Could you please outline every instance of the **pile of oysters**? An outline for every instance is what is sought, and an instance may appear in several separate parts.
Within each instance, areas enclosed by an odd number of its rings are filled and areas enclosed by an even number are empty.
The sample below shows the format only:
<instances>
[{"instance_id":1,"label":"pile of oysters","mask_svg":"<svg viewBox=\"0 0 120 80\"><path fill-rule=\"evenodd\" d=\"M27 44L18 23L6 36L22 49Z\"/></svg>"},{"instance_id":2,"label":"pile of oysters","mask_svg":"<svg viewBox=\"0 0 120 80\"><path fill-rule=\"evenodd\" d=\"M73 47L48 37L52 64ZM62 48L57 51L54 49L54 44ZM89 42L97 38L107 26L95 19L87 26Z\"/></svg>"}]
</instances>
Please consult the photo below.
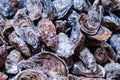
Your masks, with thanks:
<instances>
[{"instance_id":1,"label":"pile of oysters","mask_svg":"<svg viewBox=\"0 0 120 80\"><path fill-rule=\"evenodd\" d=\"M120 80L120 0L0 0L0 80Z\"/></svg>"}]
</instances>

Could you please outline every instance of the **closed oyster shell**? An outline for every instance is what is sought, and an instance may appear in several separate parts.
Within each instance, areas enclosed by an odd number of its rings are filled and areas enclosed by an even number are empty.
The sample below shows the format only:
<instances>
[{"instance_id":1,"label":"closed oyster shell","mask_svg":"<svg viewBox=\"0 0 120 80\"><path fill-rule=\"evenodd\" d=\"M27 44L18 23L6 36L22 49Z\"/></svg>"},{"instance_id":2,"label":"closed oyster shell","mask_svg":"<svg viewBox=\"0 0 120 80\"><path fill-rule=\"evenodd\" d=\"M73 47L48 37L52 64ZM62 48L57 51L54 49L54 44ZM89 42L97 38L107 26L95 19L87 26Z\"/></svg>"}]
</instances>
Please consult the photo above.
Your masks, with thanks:
<instances>
[{"instance_id":1,"label":"closed oyster shell","mask_svg":"<svg viewBox=\"0 0 120 80\"><path fill-rule=\"evenodd\" d=\"M62 80L66 80L68 75L68 73L67 68L65 64L60 58L56 57L53 53L47 52L43 53L36 54L36 55L29 58L28 61L24 62L26 61L22 62L20 62L19 67L20 65L19 70L22 69L27 69L25 70L30 69L32 68L33 69L38 69L44 72L49 78L53 80L54 79L60 80L58 79Z\"/></svg>"},{"instance_id":2,"label":"closed oyster shell","mask_svg":"<svg viewBox=\"0 0 120 80\"><path fill-rule=\"evenodd\" d=\"M57 49L56 54L59 56L67 58L68 57L74 54L75 47L74 46L73 41L72 43L66 34L61 32L61 33L58 34L57 39Z\"/></svg>"},{"instance_id":3,"label":"closed oyster shell","mask_svg":"<svg viewBox=\"0 0 120 80\"><path fill-rule=\"evenodd\" d=\"M24 5L24 0L2 0L1 2L2 4L2 8L1 6L2 10L2 14L6 17L11 17L16 13L18 9L23 7Z\"/></svg>"},{"instance_id":4,"label":"closed oyster shell","mask_svg":"<svg viewBox=\"0 0 120 80\"><path fill-rule=\"evenodd\" d=\"M41 0L42 5L43 3L43 7L42 11L43 9L42 14L42 19L46 19L53 20L57 17L57 13L55 8L52 2L52 0Z\"/></svg>"},{"instance_id":5,"label":"closed oyster shell","mask_svg":"<svg viewBox=\"0 0 120 80\"><path fill-rule=\"evenodd\" d=\"M25 56L27 56L27 57L31 55L30 50L25 42L19 37L18 36L15 32L12 32L9 36L9 40L11 45L19 51Z\"/></svg>"},{"instance_id":6,"label":"closed oyster shell","mask_svg":"<svg viewBox=\"0 0 120 80\"><path fill-rule=\"evenodd\" d=\"M76 62L73 66L72 73L78 75L79 76L83 75L82 76L93 78L94 77L104 77L105 76L105 72L104 68L100 65L97 65L96 67L96 71L92 72L94 71L92 71L88 68L81 62L79 61L80 62ZM81 79L80 78L80 80L81 80Z\"/></svg>"},{"instance_id":7,"label":"closed oyster shell","mask_svg":"<svg viewBox=\"0 0 120 80\"><path fill-rule=\"evenodd\" d=\"M57 12L58 19L64 17L67 13L71 7L73 3L73 0L55 0L53 1L53 5L54 5Z\"/></svg>"},{"instance_id":8,"label":"closed oyster shell","mask_svg":"<svg viewBox=\"0 0 120 80\"><path fill-rule=\"evenodd\" d=\"M12 20L7 20L4 27L3 32L4 36L7 37L14 31L13 25L14 27L13 22L14 24L14 20L10 19Z\"/></svg>"},{"instance_id":9,"label":"closed oyster shell","mask_svg":"<svg viewBox=\"0 0 120 80\"><path fill-rule=\"evenodd\" d=\"M19 51L15 50L12 50L7 57L7 59L5 61L5 66L6 72L10 74L14 74L18 73L18 67L17 69L18 63L19 61L23 59L22 55Z\"/></svg>"},{"instance_id":10,"label":"closed oyster shell","mask_svg":"<svg viewBox=\"0 0 120 80\"><path fill-rule=\"evenodd\" d=\"M50 20L46 19L41 19L43 20L40 20L37 26L38 28L37 32L38 32L39 41L45 42L44 43L48 46L46 47L50 47L52 50L56 50L57 37L56 36L56 30L54 25Z\"/></svg>"},{"instance_id":11,"label":"closed oyster shell","mask_svg":"<svg viewBox=\"0 0 120 80\"><path fill-rule=\"evenodd\" d=\"M112 31L115 30L119 30L120 28L120 18L115 15L111 13L108 14L110 15L107 15L103 18L102 25L112 30Z\"/></svg>"},{"instance_id":12,"label":"closed oyster shell","mask_svg":"<svg viewBox=\"0 0 120 80\"><path fill-rule=\"evenodd\" d=\"M80 11L89 9L89 4L91 3L87 4L85 0L73 0L73 6L76 10ZM88 3L88 0L87 1Z\"/></svg>"},{"instance_id":13,"label":"closed oyster shell","mask_svg":"<svg viewBox=\"0 0 120 80\"><path fill-rule=\"evenodd\" d=\"M42 11L42 5L40 1L41 0L28 0L25 2L28 13L29 16L31 20L34 20L32 21L39 19L41 17Z\"/></svg>"},{"instance_id":14,"label":"closed oyster shell","mask_svg":"<svg viewBox=\"0 0 120 80\"><path fill-rule=\"evenodd\" d=\"M22 39L27 43L33 47L35 50L38 46L38 38L34 29L34 25L30 18L22 12L17 12L16 17L15 15L14 25L15 33L16 31L17 35L19 35L21 39Z\"/></svg>"},{"instance_id":15,"label":"closed oyster shell","mask_svg":"<svg viewBox=\"0 0 120 80\"><path fill-rule=\"evenodd\" d=\"M81 51L84 44L85 38L84 34L82 33L80 29L80 25L78 21L78 20L80 16L77 12L73 11L71 15L69 16L68 21L72 22L69 24L72 26L72 30L70 36L70 41L74 43L75 49L76 52L80 52Z\"/></svg>"},{"instance_id":16,"label":"closed oyster shell","mask_svg":"<svg viewBox=\"0 0 120 80\"><path fill-rule=\"evenodd\" d=\"M81 75L89 77L104 77L105 76L105 72L103 67L97 64L95 58L89 50L89 49L86 48L84 49L80 52L79 57L81 61L76 62L73 66L72 71L72 73L80 76Z\"/></svg>"},{"instance_id":17,"label":"closed oyster shell","mask_svg":"<svg viewBox=\"0 0 120 80\"><path fill-rule=\"evenodd\" d=\"M112 61L111 62L106 64L104 67L104 68L106 72L106 78L110 78L110 79L114 78L113 79L116 77L117 78L118 76L118 80L119 80L120 70L120 64L116 62Z\"/></svg>"}]
</instances>

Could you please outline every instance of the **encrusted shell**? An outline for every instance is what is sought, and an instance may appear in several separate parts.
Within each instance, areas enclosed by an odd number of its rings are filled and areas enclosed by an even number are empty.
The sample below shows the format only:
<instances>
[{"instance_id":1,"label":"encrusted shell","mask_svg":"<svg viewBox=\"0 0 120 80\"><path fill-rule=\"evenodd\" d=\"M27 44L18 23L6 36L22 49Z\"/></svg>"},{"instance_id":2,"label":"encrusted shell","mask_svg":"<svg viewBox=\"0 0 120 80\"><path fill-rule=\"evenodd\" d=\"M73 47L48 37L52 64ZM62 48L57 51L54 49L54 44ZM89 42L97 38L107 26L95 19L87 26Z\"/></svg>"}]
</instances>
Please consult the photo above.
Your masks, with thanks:
<instances>
[{"instance_id":1,"label":"encrusted shell","mask_svg":"<svg viewBox=\"0 0 120 80\"><path fill-rule=\"evenodd\" d=\"M61 33L58 34L57 39L57 49L56 54L59 56L67 58L68 57L74 54L75 47L74 46L73 41L72 43L66 34L61 32Z\"/></svg>"},{"instance_id":2,"label":"encrusted shell","mask_svg":"<svg viewBox=\"0 0 120 80\"><path fill-rule=\"evenodd\" d=\"M73 2L73 0L55 0L53 1L53 5L54 5L57 12L58 19L64 17L67 13L71 7Z\"/></svg>"},{"instance_id":3,"label":"encrusted shell","mask_svg":"<svg viewBox=\"0 0 120 80\"><path fill-rule=\"evenodd\" d=\"M22 55L19 51L15 50L11 50L13 51L10 51L9 55L8 55L6 60L5 61L5 68L6 72L10 74L14 74L18 73L18 67L17 69L18 63L19 61L23 59Z\"/></svg>"},{"instance_id":4,"label":"encrusted shell","mask_svg":"<svg viewBox=\"0 0 120 80\"><path fill-rule=\"evenodd\" d=\"M66 66L64 62L59 58L52 53L48 52L42 52L44 53L40 53L35 55L31 57L26 61L22 62L20 62L19 67L20 65L19 70L22 69L27 69L25 70L30 69L38 69L44 72L49 78L53 80L54 79L59 79L59 78L63 80L66 80L68 75L67 67Z\"/></svg>"},{"instance_id":5,"label":"encrusted shell","mask_svg":"<svg viewBox=\"0 0 120 80\"><path fill-rule=\"evenodd\" d=\"M17 80L46 80L47 78L47 77L42 71L33 69L30 69L22 71L16 75L14 79Z\"/></svg>"},{"instance_id":6,"label":"encrusted shell","mask_svg":"<svg viewBox=\"0 0 120 80\"><path fill-rule=\"evenodd\" d=\"M37 32L38 31L39 42L40 41L44 42L47 46L54 50L56 50L57 37L56 36L56 30L54 25L50 20L46 19L41 19L43 20L40 20L37 26L38 28Z\"/></svg>"},{"instance_id":7,"label":"encrusted shell","mask_svg":"<svg viewBox=\"0 0 120 80\"><path fill-rule=\"evenodd\" d=\"M28 12L28 14L31 20L34 20L32 21L39 19L41 17L42 11L42 2L41 4L40 0L28 0L24 3L26 4L26 8Z\"/></svg>"},{"instance_id":8,"label":"encrusted shell","mask_svg":"<svg viewBox=\"0 0 120 80\"><path fill-rule=\"evenodd\" d=\"M12 32L9 36L9 40L11 45L19 51L25 56L27 56L27 57L31 55L30 50L25 42L19 37L18 36L15 32Z\"/></svg>"}]
</instances>

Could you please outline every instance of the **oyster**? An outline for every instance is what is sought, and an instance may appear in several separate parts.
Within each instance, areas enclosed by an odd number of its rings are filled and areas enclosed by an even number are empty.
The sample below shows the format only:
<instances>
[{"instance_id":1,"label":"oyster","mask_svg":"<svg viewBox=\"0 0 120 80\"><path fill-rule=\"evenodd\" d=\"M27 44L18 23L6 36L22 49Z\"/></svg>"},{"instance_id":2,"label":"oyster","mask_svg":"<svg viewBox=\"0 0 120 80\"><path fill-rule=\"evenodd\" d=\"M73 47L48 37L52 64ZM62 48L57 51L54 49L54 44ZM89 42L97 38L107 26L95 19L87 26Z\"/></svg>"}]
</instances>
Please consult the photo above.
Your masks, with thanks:
<instances>
[{"instance_id":1,"label":"oyster","mask_svg":"<svg viewBox=\"0 0 120 80\"><path fill-rule=\"evenodd\" d=\"M45 42L44 43L48 46L46 47L50 47L52 50L56 50L56 46L57 40L55 26L54 25L50 20L46 19L41 19L43 20L40 20L37 26L38 28L37 32L38 32L39 41Z\"/></svg>"},{"instance_id":2,"label":"oyster","mask_svg":"<svg viewBox=\"0 0 120 80\"><path fill-rule=\"evenodd\" d=\"M42 53L36 54L36 55L29 58L28 61L24 62L26 61L22 62L20 62L19 67L20 65L19 70L24 69L23 72L24 70L33 69L38 69L45 73L46 76L47 74L47 77L53 80L56 79L57 80L61 79L59 80L66 80L68 75L68 73L65 63L59 58L52 53L48 52L44 52L46 53Z\"/></svg>"},{"instance_id":3,"label":"oyster","mask_svg":"<svg viewBox=\"0 0 120 80\"><path fill-rule=\"evenodd\" d=\"M115 30L119 30L120 28L120 18L115 15L111 13L108 14L110 15L107 15L103 18L102 25L112 30L112 31Z\"/></svg>"},{"instance_id":4,"label":"oyster","mask_svg":"<svg viewBox=\"0 0 120 80\"><path fill-rule=\"evenodd\" d=\"M25 70L17 74L14 79L17 80L46 80L47 78L47 77L42 71L34 69L27 69L29 70Z\"/></svg>"},{"instance_id":5,"label":"oyster","mask_svg":"<svg viewBox=\"0 0 120 80\"><path fill-rule=\"evenodd\" d=\"M16 31L17 35L19 35L22 40L23 40L30 45L35 49L38 47L38 38L34 29L34 24L33 23L28 16L21 12L17 12L16 17L15 15L14 25L15 33Z\"/></svg>"},{"instance_id":6,"label":"oyster","mask_svg":"<svg viewBox=\"0 0 120 80\"><path fill-rule=\"evenodd\" d=\"M83 75L89 77L104 77L105 76L105 72L102 66L98 65L96 62L95 58L89 50L90 49L85 48L82 52L81 50L79 57L81 61L78 62L73 65L73 69L72 73L78 75Z\"/></svg>"},{"instance_id":7,"label":"oyster","mask_svg":"<svg viewBox=\"0 0 120 80\"><path fill-rule=\"evenodd\" d=\"M93 4L88 11L88 14L83 14L85 13L81 14L80 20L79 18L79 23L81 27L80 27L82 31L89 35L91 35L96 34L98 30L100 27L102 19L102 8L103 10L102 6L98 6L99 2L99 0L95 0Z\"/></svg>"},{"instance_id":8,"label":"oyster","mask_svg":"<svg viewBox=\"0 0 120 80\"><path fill-rule=\"evenodd\" d=\"M19 51L25 56L27 56L27 57L31 55L30 50L25 42L19 37L18 36L15 32L12 32L9 36L9 40L11 45Z\"/></svg>"},{"instance_id":9,"label":"oyster","mask_svg":"<svg viewBox=\"0 0 120 80\"><path fill-rule=\"evenodd\" d=\"M73 0L55 0L53 1L53 5L54 5L57 12L58 19L64 17L67 13L71 7L73 3Z\"/></svg>"},{"instance_id":10,"label":"oyster","mask_svg":"<svg viewBox=\"0 0 120 80\"><path fill-rule=\"evenodd\" d=\"M14 15L17 11L18 9L23 7L24 5L24 0L3 0L1 1L2 5L2 8L1 6L2 10L2 14L6 17L10 17Z\"/></svg>"},{"instance_id":11,"label":"oyster","mask_svg":"<svg viewBox=\"0 0 120 80\"><path fill-rule=\"evenodd\" d=\"M111 31L104 27L101 27L98 32L97 34L90 36L89 37L93 39L95 39L101 41L105 40L105 41L111 37Z\"/></svg>"},{"instance_id":12,"label":"oyster","mask_svg":"<svg viewBox=\"0 0 120 80\"><path fill-rule=\"evenodd\" d=\"M58 43L57 41L57 49L56 54L59 56L67 58L68 57L74 54L75 47L74 46L73 41L72 43L66 34L61 32L61 33L58 34L57 39Z\"/></svg>"},{"instance_id":13,"label":"oyster","mask_svg":"<svg viewBox=\"0 0 120 80\"><path fill-rule=\"evenodd\" d=\"M117 54L117 57L120 57L120 34L113 34L111 38L110 37L110 42L113 47L115 50Z\"/></svg>"},{"instance_id":14,"label":"oyster","mask_svg":"<svg viewBox=\"0 0 120 80\"><path fill-rule=\"evenodd\" d=\"M28 0L25 2L28 13L29 16L31 20L34 20L32 21L39 19L41 17L42 11L42 2L41 4L40 0Z\"/></svg>"},{"instance_id":15,"label":"oyster","mask_svg":"<svg viewBox=\"0 0 120 80\"><path fill-rule=\"evenodd\" d=\"M23 59L22 55L19 51L15 50L12 50L7 57L6 61L5 62L5 68L7 73L12 74L17 74L18 72L18 67L17 69L18 63L19 61Z\"/></svg>"},{"instance_id":16,"label":"oyster","mask_svg":"<svg viewBox=\"0 0 120 80\"><path fill-rule=\"evenodd\" d=\"M42 5L43 3L43 7L42 11L43 9L42 14L42 19L46 19L53 20L57 17L57 13L55 8L52 2L52 0L41 0Z\"/></svg>"}]
</instances>

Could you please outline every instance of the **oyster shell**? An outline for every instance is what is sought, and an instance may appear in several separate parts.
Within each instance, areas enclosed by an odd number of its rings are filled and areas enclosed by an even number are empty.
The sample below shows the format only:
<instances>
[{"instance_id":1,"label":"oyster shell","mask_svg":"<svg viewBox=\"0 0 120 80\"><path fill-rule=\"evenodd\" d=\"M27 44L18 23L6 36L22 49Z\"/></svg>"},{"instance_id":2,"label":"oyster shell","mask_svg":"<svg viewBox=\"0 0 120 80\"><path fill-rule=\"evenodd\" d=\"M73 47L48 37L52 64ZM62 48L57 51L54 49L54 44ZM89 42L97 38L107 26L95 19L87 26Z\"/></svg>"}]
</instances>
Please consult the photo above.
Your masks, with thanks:
<instances>
[{"instance_id":1,"label":"oyster shell","mask_svg":"<svg viewBox=\"0 0 120 80\"><path fill-rule=\"evenodd\" d=\"M72 43L66 34L61 32L61 33L58 34L57 39L58 43L57 41L57 49L56 54L59 56L67 58L68 57L74 54L75 47L74 46L73 41Z\"/></svg>"},{"instance_id":2,"label":"oyster shell","mask_svg":"<svg viewBox=\"0 0 120 80\"><path fill-rule=\"evenodd\" d=\"M95 58L89 50L90 49L85 48L82 52L81 50L79 57L81 61L77 62L73 65L73 68L72 73L81 76L79 75L83 75L89 77L104 77L105 75L105 71L103 67L97 64Z\"/></svg>"},{"instance_id":3,"label":"oyster shell","mask_svg":"<svg viewBox=\"0 0 120 80\"><path fill-rule=\"evenodd\" d=\"M17 74L14 79L17 80L46 80L47 78L47 77L42 71L33 69L27 69L29 70L25 70Z\"/></svg>"},{"instance_id":4,"label":"oyster shell","mask_svg":"<svg viewBox=\"0 0 120 80\"><path fill-rule=\"evenodd\" d=\"M23 40L30 45L35 49L38 47L38 38L34 29L34 24L33 23L28 16L21 12L17 12L16 17L15 15L14 25L15 33L16 31L17 35L19 35L22 40Z\"/></svg>"},{"instance_id":5,"label":"oyster shell","mask_svg":"<svg viewBox=\"0 0 120 80\"><path fill-rule=\"evenodd\" d=\"M52 0L41 0L41 2L43 5L42 18L42 19L46 19L53 20L57 17L57 13L55 8L52 2Z\"/></svg>"},{"instance_id":6,"label":"oyster shell","mask_svg":"<svg viewBox=\"0 0 120 80\"><path fill-rule=\"evenodd\" d=\"M41 4L40 0L28 0L24 3L26 4L26 8L28 12L28 14L29 16L32 21L36 20L40 18L42 13L42 2Z\"/></svg>"},{"instance_id":7,"label":"oyster shell","mask_svg":"<svg viewBox=\"0 0 120 80\"><path fill-rule=\"evenodd\" d=\"M7 73L12 74L17 74L18 72L18 67L17 69L18 63L19 61L23 59L22 55L19 51L15 50L12 50L7 57L7 59L5 61L5 68Z\"/></svg>"},{"instance_id":8,"label":"oyster shell","mask_svg":"<svg viewBox=\"0 0 120 80\"><path fill-rule=\"evenodd\" d=\"M22 69L28 70L26 69L38 69L44 72L48 77L49 78L53 80L54 79L60 80L58 79L62 80L66 80L68 75L68 73L67 68L65 64L60 58L56 57L53 53L47 52L43 53L36 54L36 55L29 58L28 61L26 61L20 62L19 66L18 66L20 71Z\"/></svg>"},{"instance_id":9,"label":"oyster shell","mask_svg":"<svg viewBox=\"0 0 120 80\"><path fill-rule=\"evenodd\" d=\"M18 36L15 32L12 32L9 36L9 40L11 45L19 51L25 56L29 57L31 55L30 50L25 42L19 37Z\"/></svg>"},{"instance_id":10,"label":"oyster shell","mask_svg":"<svg viewBox=\"0 0 120 80\"><path fill-rule=\"evenodd\" d=\"M110 15L107 15L103 18L102 25L112 30L112 31L115 30L119 30L120 28L120 18L115 15L111 13L108 14Z\"/></svg>"},{"instance_id":11,"label":"oyster shell","mask_svg":"<svg viewBox=\"0 0 120 80\"><path fill-rule=\"evenodd\" d=\"M120 57L120 34L113 34L111 38L110 37L110 42L113 47L115 50L117 54L117 57Z\"/></svg>"},{"instance_id":12,"label":"oyster shell","mask_svg":"<svg viewBox=\"0 0 120 80\"><path fill-rule=\"evenodd\" d=\"M56 30L54 25L50 20L46 19L41 19L43 20L40 20L37 26L38 28L37 32L38 32L39 41L40 41L44 42L47 46L48 47L49 47L54 50L56 50L57 37L56 36Z\"/></svg>"},{"instance_id":13,"label":"oyster shell","mask_svg":"<svg viewBox=\"0 0 120 80\"><path fill-rule=\"evenodd\" d=\"M95 39L101 41L105 40L105 41L111 37L111 31L109 30L105 27L101 27L98 32L97 34L90 36L89 37L93 39Z\"/></svg>"},{"instance_id":14,"label":"oyster shell","mask_svg":"<svg viewBox=\"0 0 120 80\"><path fill-rule=\"evenodd\" d=\"M71 7L73 3L73 0L55 0L53 1L53 5L54 5L57 12L57 16L59 16L57 18L59 19L65 16Z\"/></svg>"},{"instance_id":15,"label":"oyster shell","mask_svg":"<svg viewBox=\"0 0 120 80\"><path fill-rule=\"evenodd\" d=\"M89 35L91 35L96 34L98 30L100 27L102 19L102 8L103 10L102 6L97 5L99 4L99 0L95 0L93 4L88 11L88 14L83 14L85 13L81 14L81 16L79 20L80 26L82 27L80 27L82 31Z\"/></svg>"}]
</instances>

